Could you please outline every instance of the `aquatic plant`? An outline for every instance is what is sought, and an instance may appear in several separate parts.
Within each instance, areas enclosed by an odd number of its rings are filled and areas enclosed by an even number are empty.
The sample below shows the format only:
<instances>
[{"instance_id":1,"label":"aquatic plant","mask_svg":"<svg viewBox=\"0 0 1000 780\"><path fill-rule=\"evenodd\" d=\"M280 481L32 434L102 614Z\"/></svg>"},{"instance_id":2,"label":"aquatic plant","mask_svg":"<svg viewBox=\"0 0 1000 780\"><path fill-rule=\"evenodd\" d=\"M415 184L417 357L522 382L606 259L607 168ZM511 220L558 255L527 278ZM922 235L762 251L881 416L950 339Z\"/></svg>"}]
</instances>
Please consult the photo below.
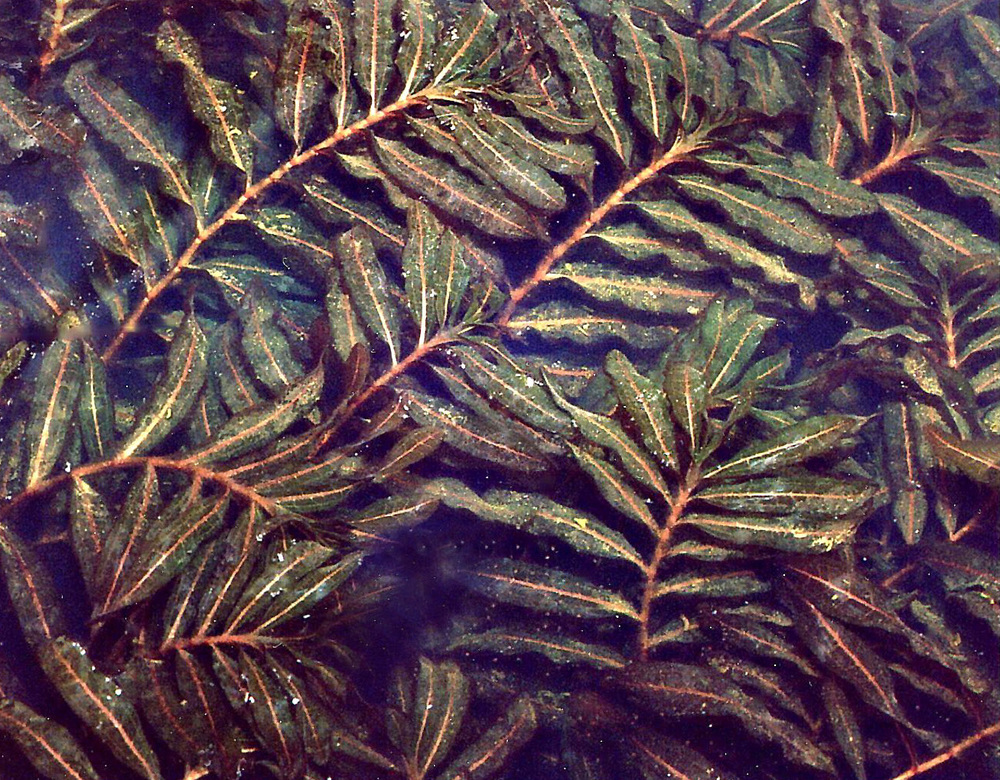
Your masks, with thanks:
<instances>
[{"instance_id":1,"label":"aquatic plant","mask_svg":"<svg viewBox=\"0 0 1000 780\"><path fill-rule=\"evenodd\" d=\"M585 778L931 777L934 770L1000 778L1000 573L996 516L1000 468L997 67L1000 25L991 2L875 0L477 0L218 0L207 9L184 2L46 0L0 6L0 167L0 565L0 777Z\"/></svg>"}]
</instances>

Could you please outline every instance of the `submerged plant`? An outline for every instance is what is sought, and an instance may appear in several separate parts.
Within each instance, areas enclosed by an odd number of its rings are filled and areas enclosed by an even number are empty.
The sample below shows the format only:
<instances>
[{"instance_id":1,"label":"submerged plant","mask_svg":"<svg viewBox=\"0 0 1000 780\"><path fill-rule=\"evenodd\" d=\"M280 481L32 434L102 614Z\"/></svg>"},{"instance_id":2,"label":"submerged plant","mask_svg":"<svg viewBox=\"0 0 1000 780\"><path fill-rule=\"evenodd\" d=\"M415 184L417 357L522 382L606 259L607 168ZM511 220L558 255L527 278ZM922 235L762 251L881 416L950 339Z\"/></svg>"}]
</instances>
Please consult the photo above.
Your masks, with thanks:
<instances>
[{"instance_id":1,"label":"submerged plant","mask_svg":"<svg viewBox=\"0 0 1000 780\"><path fill-rule=\"evenodd\" d=\"M991 3L825 0L442 2L431 0L220 0L208 12L183 2L47 0L0 7L4 70L0 82L0 458L0 776L60 778L341 777L477 780L490 777L917 777L937 770L1000 778L997 392L998 19Z\"/></svg>"}]
</instances>

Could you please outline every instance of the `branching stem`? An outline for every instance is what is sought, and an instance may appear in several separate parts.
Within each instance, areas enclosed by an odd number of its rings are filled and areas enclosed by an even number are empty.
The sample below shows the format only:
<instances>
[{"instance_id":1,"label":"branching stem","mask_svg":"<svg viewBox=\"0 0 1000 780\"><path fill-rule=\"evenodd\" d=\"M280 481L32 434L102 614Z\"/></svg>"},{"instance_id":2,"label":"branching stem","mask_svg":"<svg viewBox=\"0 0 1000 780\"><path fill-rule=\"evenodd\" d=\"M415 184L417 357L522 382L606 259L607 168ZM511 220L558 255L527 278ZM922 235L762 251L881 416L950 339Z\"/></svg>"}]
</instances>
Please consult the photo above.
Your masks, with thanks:
<instances>
[{"instance_id":1,"label":"branching stem","mask_svg":"<svg viewBox=\"0 0 1000 780\"><path fill-rule=\"evenodd\" d=\"M891 780L909 780L923 774L960 755L975 745L994 736L1000 734L1000 720L945 750L928 760L916 765L896 776Z\"/></svg>"},{"instance_id":2,"label":"branching stem","mask_svg":"<svg viewBox=\"0 0 1000 780\"><path fill-rule=\"evenodd\" d=\"M110 362L118 352L125 338L138 329L138 325L147 310L191 264L201 248L225 226L241 218L243 209L292 172L300 168L331 148L414 106L436 98L445 99L452 95L448 90L428 88L397 101L335 132L316 144L294 155L265 177L247 187L235 201L213 221L198 231L194 238L169 269L146 293L138 303L102 355L102 360L106 363Z\"/></svg>"},{"instance_id":3,"label":"branching stem","mask_svg":"<svg viewBox=\"0 0 1000 780\"><path fill-rule=\"evenodd\" d=\"M651 180L668 166L690 159L692 154L705 146L702 134L697 131L689 135L678 136L673 145L613 192L598 206L564 239L549 250L537 265L533 273L511 292L507 302L497 319L497 324L502 327L507 325L520 302L545 280L554 265L604 220L611 211L623 203L631 193Z\"/></svg>"}]
</instances>

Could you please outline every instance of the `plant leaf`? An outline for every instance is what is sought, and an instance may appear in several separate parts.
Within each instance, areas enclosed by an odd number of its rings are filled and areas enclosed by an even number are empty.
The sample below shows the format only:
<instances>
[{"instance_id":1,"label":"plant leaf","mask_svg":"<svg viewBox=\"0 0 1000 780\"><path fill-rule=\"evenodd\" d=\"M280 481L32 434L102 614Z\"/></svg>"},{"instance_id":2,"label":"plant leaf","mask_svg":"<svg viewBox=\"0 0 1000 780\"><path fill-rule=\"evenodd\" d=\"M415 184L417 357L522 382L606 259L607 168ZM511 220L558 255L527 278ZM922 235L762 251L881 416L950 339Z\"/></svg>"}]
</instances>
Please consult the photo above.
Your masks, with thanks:
<instances>
[{"instance_id":1,"label":"plant leaf","mask_svg":"<svg viewBox=\"0 0 1000 780\"><path fill-rule=\"evenodd\" d=\"M44 717L19 701L11 699L1 699L0 704L0 730L17 743L39 773L50 780L98 780L98 776L79 743L65 727L50 718Z\"/></svg>"},{"instance_id":2,"label":"plant leaf","mask_svg":"<svg viewBox=\"0 0 1000 780\"><path fill-rule=\"evenodd\" d=\"M117 458L127 458L147 452L152 449L183 421L188 412L192 408L205 380L207 369L207 340L194 315L188 313L174 335L166 360L166 367L157 380L142 411L136 417L131 429L119 446L116 454Z\"/></svg>"}]
</instances>

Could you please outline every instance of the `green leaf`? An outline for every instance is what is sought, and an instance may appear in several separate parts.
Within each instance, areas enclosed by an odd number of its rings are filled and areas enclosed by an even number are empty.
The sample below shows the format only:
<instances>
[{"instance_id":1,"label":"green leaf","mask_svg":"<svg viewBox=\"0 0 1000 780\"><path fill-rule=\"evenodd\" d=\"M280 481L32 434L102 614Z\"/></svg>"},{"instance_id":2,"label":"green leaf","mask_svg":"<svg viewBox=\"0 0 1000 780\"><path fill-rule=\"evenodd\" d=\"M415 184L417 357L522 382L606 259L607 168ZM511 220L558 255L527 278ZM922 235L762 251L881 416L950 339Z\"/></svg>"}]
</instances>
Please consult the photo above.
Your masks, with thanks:
<instances>
[{"instance_id":1,"label":"green leaf","mask_svg":"<svg viewBox=\"0 0 1000 780\"><path fill-rule=\"evenodd\" d=\"M453 353L466 376L491 399L502 403L505 409L531 425L544 430L559 434L566 434L570 429L569 420L559 410L541 384L528 374L511 358L497 349L495 362L490 362L476 347L460 346L453 349Z\"/></svg>"},{"instance_id":2,"label":"green leaf","mask_svg":"<svg viewBox=\"0 0 1000 780\"><path fill-rule=\"evenodd\" d=\"M828 415L813 418L787 427L770 440L750 445L728 460L704 472L703 479L743 477L774 470L797 463L828 451L837 446L844 438L858 432L866 419L842 415Z\"/></svg>"},{"instance_id":3,"label":"green leaf","mask_svg":"<svg viewBox=\"0 0 1000 780\"><path fill-rule=\"evenodd\" d=\"M626 63L626 75L632 88L632 109L639 120L655 140L662 143L665 139L668 125L672 118L672 112L666 100L666 66L660 55L658 45L647 31L632 22L630 7L623 2L616 2L613 6L616 52Z\"/></svg>"},{"instance_id":4,"label":"green leaf","mask_svg":"<svg viewBox=\"0 0 1000 780\"><path fill-rule=\"evenodd\" d=\"M45 351L35 383L35 390L31 405L26 432L28 455L26 467L25 487L30 488L48 476L62 451L71 427L83 373L80 358L80 344L75 340L60 339L49 346Z\"/></svg>"},{"instance_id":5,"label":"green leaf","mask_svg":"<svg viewBox=\"0 0 1000 780\"><path fill-rule=\"evenodd\" d=\"M238 313L241 323L240 342L243 354L249 362L257 379L274 393L279 394L304 373L303 367L295 356L289 339L277 321L280 313L269 295L259 287L252 286L244 296Z\"/></svg>"},{"instance_id":6,"label":"green leaf","mask_svg":"<svg viewBox=\"0 0 1000 780\"><path fill-rule=\"evenodd\" d=\"M369 329L388 347L392 364L396 364L400 353L399 338L399 321L394 302L390 298L392 290L377 258L371 240L363 229L355 228L339 238L337 245L337 253L341 260L341 269L353 300Z\"/></svg>"},{"instance_id":7,"label":"green leaf","mask_svg":"<svg viewBox=\"0 0 1000 780\"><path fill-rule=\"evenodd\" d=\"M727 157L708 157L705 161L718 170L725 172L737 170L763 185L768 192L780 198L799 198L821 214L836 217L852 217L875 213L879 210L878 199L859 185L841 178L827 165L813 160L798 152L794 152L785 159L775 159L761 155L755 164Z\"/></svg>"},{"instance_id":8,"label":"green leaf","mask_svg":"<svg viewBox=\"0 0 1000 780\"><path fill-rule=\"evenodd\" d=\"M50 718L42 716L21 702L11 699L1 699L0 704L0 729L20 747L37 772L49 780L98 780L98 776L79 743L65 727Z\"/></svg>"},{"instance_id":9,"label":"green leaf","mask_svg":"<svg viewBox=\"0 0 1000 780\"><path fill-rule=\"evenodd\" d=\"M501 653L505 655L539 654L556 664L583 664L600 669L613 669L625 667L627 660L613 649L547 633L539 636L521 633L515 629L491 629L462 634L452 643L451 648L485 653Z\"/></svg>"},{"instance_id":10,"label":"green leaf","mask_svg":"<svg viewBox=\"0 0 1000 780\"><path fill-rule=\"evenodd\" d=\"M6 589L25 638L33 648L43 647L46 643L68 631L60 604L57 590L47 568L31 547L21 541L6 529L1 529L0 534L0 562L5 581Z\"/></svg>"},{"instance_id":11,"label":"green leaf","mask_svg":"<svg viewBox=\"0 0 1000 780\"><path fill-rule=\"evenodd\" d=\"M1000 487L1000 439L988 438L961 439L936 426L932 426L925 429L924 433L936 457L947 467L967 475L973 479L993 487Z\"/></svg>"},{"instance_id":12,"label":"green leaf","mask_svg":"<svg viewBox=\"0 0 1000 780\"><path fill-rule=\"evenodd\" d=\"M97 73L92 64L79 62L70 68L64 86L85 117L107 141L118 147L128 160L154 166L159 170L165 191L193 207L195 202L188 179L177 157L169 150L153 118L120 88Z\"/></svg>"},{"instance_id":13,"label":"green leaf","mask_svg":"<svg viewBox=\"0 0 1000 780\"><path fill-rule=\"evenodd\" d=\"M441 431L435 429L419 428L403 436L390 450L382 461L375 468L375 475L376 481L383 481L431 455L437 448L443 438Z\"/></svg>"},{"instance_id":14,"label":"green leaf","mask_svg":"<svg viewBox=\"0 0 1000 780\"><path fill-rule=\"evenodd\" d=\"M158 780L161 776L158 760L147 739L135 708L118 681L96 670L85 648L77 642L59 637L42 649L39 660L47 676L59 691L68 705L106 747L125 765L148 780Z\"/></svg>"},{"instance_id":15,"label":"green leaf","mask_svg":"<svg viewBox=\"0 0 1000 780\"><path fill-rule=\"evenodd\" d=\"M485 780L496 775L529 741L534 734L537 724L535 709L528 696L521 696L510 705L503 716L460 754L451 764L437 776L443 780Z\"/></svg>"},{"instance_id":16,"label":"green leaf","mask_svg":"<svg viewBox=\"0 0 1000 780\"><path fill-rule=\"evenodd\" d=\"M542 458L531 451L514 431L498 429L484 424L455 408L414 392L406 392L403 406L418 424L436 428L443 433L443 441L461 451L500 465L527 471L536 471L544 469L546 465Z\"/></svg>"},{"instance_id":17,"label":"green leaf","mask_svg":"<svg viewBox=\"0 0 1000 780\"><path fill-rule=\"evenodd\" d=\"M484 75L484 71L494 58L496 53L495 33L500 19L483 0L477 0L458 13L458 19L452 26L441 31L433 58L434 86L474 82Z\"/></svg>"},{"instance_id":18,"label":"green leaf","mask_svg":"<svg viewBox=\"0 0 1000 780\"><path fill-rule=\"evenodd\" d=\"M572 87L571 99L583 116L595 122L595 133L624 164L631 162L632 138L625 121L619 116L615 98L616 92L608 68L595 54L587 25L573 9L562 0L545 0L537 11L540 31L546 43L554 51L562 70Z\"/></svg>"},{"instance_id":19,"label":"green leaf","mask_svg":"<svg viewBox=\"0 0 1000 780\"><path fill-rule=\"evenodd\" d=\"M708 250L728 255L735 266L745 268L758 268L769 281L780 284L793 284L799 288L801 304L811 310L815 305L816 296L813 282L800 274L790 271L781 257L764 251L713 224L699 218L678 203L666 201L650 202L641 201L633 204L651 218L663 229L676 234L697 233Z\"/></svg>"},{"instance_id":20,"label":"green leaf","mask_svg":"<svg viewBox=\"0 0 1000 780\"><path fill-rule=\"evenodd\" d=\"M429 0L402 0L399 14L403 29L401 42L396 59L396 66L404 82L400 97L404 98L426 86L431 74L431 63L435 46L437 27L437 18L435 4Z\"/></svg>"},{"instance_id":21,"label":"green leaf","mask_svg":"<svg viewBox=\"0 0 1000 780\"><path fill-rule=\"evenodd\" d=\"M0 134L13 152L19 153L38 147L63 155L71 155L82 144L84 133L78 120L70 114L47 111L44 106L29 98L17 89L6 76L0 76Z\"/></svg>"},{"instance_id":22,"label":"green leaf","mask_svg":"<svg viewBox=\"0 0 1000 780\"><path fill-rule=\"evenodd\" d=\"M206 338L193 314L187 314L174 335L166 360L166 367L157 380L142 411L138 413L130 431L118 447L115 457L126 458L142 454L152 449L170 434L183 420L193 406L205 380L207 369L207 345Z\"/></svg>"},{"instance_id":23,"label":"green leaf","mask_svg":"<svg viewBox=\"0 0 1000 780\"><path fill-rule=\"evenodd\" d=\"M112 520L108 506L100 494L83 479L73 478L70 508L70 524L74 551L90 595L97 594L97 583L98 566L104 546L112 525Z\"/></svg>"},{"instance_id":24,"label":"green leaf","mask_svg":"<svg viewBox=\"0 0 1000 780\"><path fill-rule=\"evenodd\" d=\"M187 462L203 464L229 460L252 450L258 450L273 441L298 420L306 416L318 400L322 391L324 379L323 367L319 367L289 386L281 397L273 401L250 406L231 418L209 441L186 457Z\"/></svg>"},{"instance_id":25,"label":"green leaf","mask_svg":"<svg viewBox=\"0 0 1000 780\"><path fill-rule=\"evenodd\" d=\"M638 372L623 353L613 350L605 357L605 369L611 380L619 400L632 422L636 425L649 452L659 459L661 464L672 470L676 470L678 466L674 428L667 412L667 401L663 390Z\"/></svg>"},{"instance_id":26,"label":"green leaf","mask_svg":"<svg viewBox=\"0 0 1000 780\"><path fill-rule=\"evenodd\" d=\"M292 140L297 150L302 150L316 123L318 111L324 96L324 64L321 58L322 51L319 40L322 30L316 20L300 13L294 13L289 20L285 32L285 43L278 68L274 76L274 90L278 121L283 130Z\"/></svg>"},{"instance_id":27,"label":"green leaf","mask_svg":"<svg viewBox=\"0 0 1000 780\"><path fill-rule=\"evenodd\" d=\"M408 764L414 767L417 777L424 777L444 759L457 737L469 704L469 683L456 664L448 661L436 665L425 658L421 658L413 705L413 716L410 741L406 748L409 759Z\"/></svg>"},{"instance_id":28,"label":"green leaf","mask_svg":"<svg viewBox=\"0 0 1000 780\"><path fill-rule=\"evenodd\" d=\"M241 170L249 177L253 172L253 140L249 133L244 103L245 99L230 83L206 75L200 49L196 40L176 22L168 20L158 30L157 47L167 62L178 63L183 67L185 91L192 111L209 131L210 146L216 158Z\"/></svg>"},{"instance_id":29,"label":"green leaf","mask_svg":"<svg viewBox=\"0 0 1000 780\"><path fill-rule=\"evenodd\" d=\"M178 500L173 501L152 524L146 526L138 547L122 568L120 578L116 579L115 586L108 594L101 614L111 613L147 598L164 586L192 559L200 543L216 532L225 521L228 504L228 494L215 498L196 500L183 493Z\"/></svg>"},{"instance_id":30,"label":"green leaf","mask_svg":"<svg viewBox=\"0 0 1000 780\"><path fill-rule=\"evenodd\" d=\"M396 36L393 25L394 0L372 0L358 6L352 13L354 20L354 72L363 92L370 100L369 115L374 114L380 106L392 72L393 65L392 54Z\"/></svg>"},{"instance_id":31,"label":"green leaf","mask_svg":"<svg viewBox=\"0 0 1000 780\"><path fill-rule=\"evenodd\" d=\"M693 454L698 452L701 442L701 433L706 414L708 398L705 379L701 371L687 364L674 363L667 366L664 373L664 391L674 417L687 435L689 451Z\"/></svg>"},{"instance_id":32,"label":"green leaf","mask_svg":"<svg viewBox=\"0 0 1000 780\"><path fill-rule=\"evenodd\" d=\"M543 613L552 612L583 618L596 618L618 616L638 620L638 613L633 605L616 593L593 585L581 577L534 564L496 559L482 564L469 573L474 587L489 596L502 602L528 607Z\"/></svg>"},{"instance_id":33,"label":"green leaf","mask_svg":"<svg viewBox=\"0 0 1000 780\"><path fill-rule=\"evenodd\" d=\"M459 110L438 111L439 118L450 129L461 148L507 191L527 204L543 212L557 212L566 206L566 197L563 188L541 167L523 158L519 153L519 147L512 147L492 135L470 116Z\"/></svg>"},{"instance_id":34,"label":"green leaf","mask_svg":"<svg viewBox=\"0 0 1000 780\"><path fill-rule=\"evenodd\" d=\"M590 177L593 173L596 162L592 148L587 145L565 141L559 142L546 140L536 135L518 117L502 115L498 113L478 112L473 116L492 137L517 150L518 156L555 174Z\"/></svg>"},{"instance_id":35,"label":"green leaf","mask_svg":"<svg viewBox=\"0 0 1000 780\"><path fill-rule=\"evenodd\" d=\"M831 679L823 680L823 686L821 690L822 698L828 719L832 727L835 737L857 780L866 780L865 761L865 745L857 718L849 698L838 684Z\"/></svg>"},{"instance_id":36,"label":"green leaf","mask_svg":"<svg viewBox=\"0 0 1000 780\"><path fill-rule=\"evenodd\" d=\"M733 221L742 226L749 227L774 243L800 253L821 255L829 253L833 247L832 238L823 226L805 210L788 201L771 198L767 194L729 183L715 181L705 176L676 176L672 179L693 199L714 204L725 210Z\"/></svg>"},{"instance_id":37,"label":"green leaf","mask_svg":"<svg viewBox=\"0 0 1000 780\"><path fill-rule=\"evenodd\" d=\"M646 502L629 485L624 474L604 459L591 454L588 450L570 444L569 448L580 466L592 477L603 497L614 507L625 515L643 524L655 535L659 535L659 529Z\"/></svg>"},{"instance_id":38,"label":"green leaf","mask_svg":"<svg viewBox=\"0 0 1000 780\"><path fill-rule=\"evenodd\" d=\"M727 510L738 512L765 512L771 514L793 513L798 515L819 517L851 515L865 508L880 490L879 486L858 480L848 480L814 475L804 476L789 475L751 479L733 484L710 486L694 494L698 499Z\"/></svg>"},{"instance_id":39,"label":"green leaf","mask_svg":"<svg viewBox=\"0 0 1000 780\"><path fill-rule=\"evenodd\" d=\"M620 270L602 264L585 262L562 263L546 275L545 281L563 280L576 286L598 301L619 304L641 312L653 312L677 314L697 314L710 302L715 293L678 280L675 274L671 277L630 273L624 277Z\"/></svg>"},{"instance_id":40,"label":"green leaf","mask_svg":"<svg viewBox=\"0 0 1000 780\"><path fill-rule=\"evenodd\" d=\"M444 211L470 223L477 228L491 234L515 238L530 238L537 232L537 227L523 208L475 181L455 167L447 164L438 159L417 154L400 142L382 138L373 138L379 161L388 173L406 187Z\"/></svg>"},{"instance_id":41,"label":"green leaf","mask_svg":"<svg viewBox=\"0 0 1000 780\"><path fill-rule=\"evenodd\" d=\"M238 657L239 678L244 682L246 690L244 702L248 707L255 731L263 743L277 759L279 770L283 776L294 776L302 774L305 762L304 746L301 733L297 730L290 699L277 680L277 671L263 666L247 653L241 650Z\"/></svg>"},{"instance_id":42,"label":"green leaf","mask_svg":"<svg viewBox=\"0 0 1000 780\"><path fill-rule=\"evenodd\" d=\"M713 536L736 544L761 546L789 552L824 553L851 540L862 518L838 517L813 517L794 514L776 515L752 515L748 514L724 515L701 513L691 513L682 517L681 522L693 525Z\"/></svg>"},{"instance_id":43,"label":"green leaf","mask_svg":"<svg viewBox=\"0 0 1000 780\"><path fill-rule=\"evenodd\" d=\"M77 413L84 445L89 457L94 460L102 460L108 457L113 449L114 437L114 404L107 387L107 379L104 364L89 344L83 343L82 380L78 400Z\"/></svg>"},{"instance_id":44,"label":"green leaf","mask_svg":"<svg viewBox=\"0 0 1000 780\"><path fill-rule=\"evenodd\" d=\"M416 200L407 215L408 234L401 260L408 307L418 328L418 345L423 345L439 323L438 312L435 299L439 293L432 284L439 276L438 267L443 249L441 245L442 227L428 208Z\"/></svg>"}]
</instances>

